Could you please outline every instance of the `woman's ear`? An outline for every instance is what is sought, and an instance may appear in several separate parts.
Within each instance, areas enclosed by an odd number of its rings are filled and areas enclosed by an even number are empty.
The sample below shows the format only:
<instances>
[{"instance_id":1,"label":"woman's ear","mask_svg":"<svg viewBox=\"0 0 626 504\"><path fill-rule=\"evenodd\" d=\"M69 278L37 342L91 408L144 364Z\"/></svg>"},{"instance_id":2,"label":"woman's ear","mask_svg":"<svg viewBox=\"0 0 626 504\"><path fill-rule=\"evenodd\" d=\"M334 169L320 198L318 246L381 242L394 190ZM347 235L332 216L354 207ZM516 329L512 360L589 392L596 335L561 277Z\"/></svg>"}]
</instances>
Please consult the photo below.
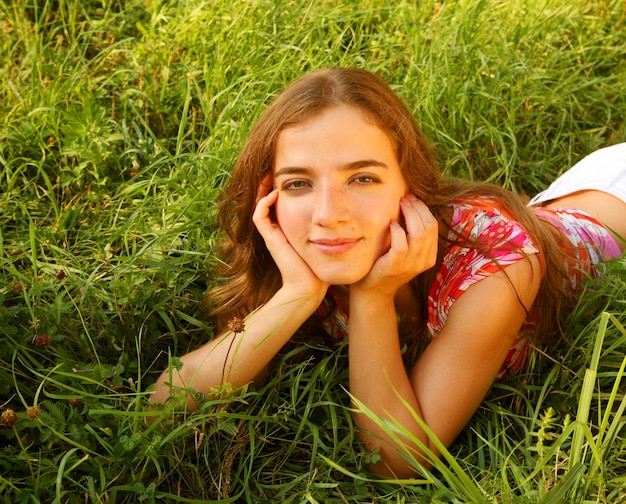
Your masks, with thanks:
<instances>
[{"instance_id":1,"label":"woman's ear","mask_svg":"<svg viewBox=\"0 0 626 504\"><path fill-rule=\"evenodd\" d=\"M265 194L269 194L273 189L273 175L271 171L265 175L262 179L260 183L265 192Z\"/></svg>"},{"instance_id":2,"label":"woman's ear","mask_svg":"<svg viewBox=\"0 0 626 504\"><path fill-rule=\"evenodd\" d=\"M257 188L256 203L258 203L260 199L268 195L273 189L273 176L270 172L262 178Z\"/></svg>"}]
</instances>

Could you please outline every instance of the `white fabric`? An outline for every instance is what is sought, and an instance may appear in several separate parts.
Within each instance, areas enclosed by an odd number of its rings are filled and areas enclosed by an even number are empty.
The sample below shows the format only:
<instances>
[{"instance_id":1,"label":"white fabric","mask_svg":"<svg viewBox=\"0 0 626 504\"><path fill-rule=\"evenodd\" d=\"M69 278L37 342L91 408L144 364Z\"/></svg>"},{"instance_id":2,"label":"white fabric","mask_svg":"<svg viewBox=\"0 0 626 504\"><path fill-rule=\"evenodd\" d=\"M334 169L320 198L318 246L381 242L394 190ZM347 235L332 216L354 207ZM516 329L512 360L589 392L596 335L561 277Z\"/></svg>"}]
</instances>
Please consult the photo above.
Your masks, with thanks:
<instances>
[{"instance_id":1,"label":"white fabric","mask_svg":"<svg viewBox=\"0 0 626 504\"><path fill-rule=\"evenodd\" d=\"M606 192L615 196L626 202L626 142L597 150L584 158L560 176L546 189L531 199L528 205L533 206L583 190L597 190Z\"/></svg>"}]
</instances>

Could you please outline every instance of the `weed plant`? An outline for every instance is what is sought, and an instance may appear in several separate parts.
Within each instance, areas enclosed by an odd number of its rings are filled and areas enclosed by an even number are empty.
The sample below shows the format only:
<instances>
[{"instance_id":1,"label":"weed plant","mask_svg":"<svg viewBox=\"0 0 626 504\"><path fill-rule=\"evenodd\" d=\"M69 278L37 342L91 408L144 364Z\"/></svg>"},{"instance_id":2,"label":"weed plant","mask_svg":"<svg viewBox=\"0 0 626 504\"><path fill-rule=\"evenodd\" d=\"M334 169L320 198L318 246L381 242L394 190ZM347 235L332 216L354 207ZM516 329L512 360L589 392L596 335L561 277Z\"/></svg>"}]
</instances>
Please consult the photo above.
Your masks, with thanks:
<instances>
[{"instance_id":1,"label":"weed plant","mask_svg":"<svg viewBox=\"0 0 626 504\"><path fill-rule=\"evenodd\" d=\"M150 388L169 360L213 337L213 327L196 316L204 289L216 282L214 204L255 117L282 87L304 72L324 66L359 66L378 73L403 97L432 141L445 172L465 178L489 180L523 193L534 193L592 149L626 140L626 6L622 0L466 0L448 1L310 0L305 2L273 0L0 0L0 223L0 499L5 503L162 502L534 502L626 502L625 377L626 261L614 261L601 281L590 284L563 326L567 344L547 348L539 344L527 373L496 385L467 428L435 467L411 481L378 480L364 469L370 457L358 443L351 418L344 347L301 346L285 356L264 387L203 397L200 411L191 415L172 406L152 412L147 406ZM387 423L392 434L402 427Z\"/></svg>"}]
</instances>

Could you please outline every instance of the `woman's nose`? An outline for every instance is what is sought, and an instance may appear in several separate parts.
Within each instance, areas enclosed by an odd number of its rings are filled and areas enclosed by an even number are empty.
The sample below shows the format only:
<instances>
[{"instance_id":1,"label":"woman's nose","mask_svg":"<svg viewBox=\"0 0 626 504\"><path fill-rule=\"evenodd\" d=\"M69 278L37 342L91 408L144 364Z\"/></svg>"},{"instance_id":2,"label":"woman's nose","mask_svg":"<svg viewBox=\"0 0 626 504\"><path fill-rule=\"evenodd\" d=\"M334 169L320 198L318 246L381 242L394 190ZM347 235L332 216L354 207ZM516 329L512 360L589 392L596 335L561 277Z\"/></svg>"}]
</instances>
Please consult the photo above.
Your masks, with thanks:
<instances>
[{"instance_id":1,"label":"woman's nose","mask_svg":"<svg viewBox=\"0 0 626 504\"><path fill-rule=\"evenodd\" d=\"M331 227L340 223L344 222L348 219L350 214L349 203L347 196L340 188L330 187L325 187L320 189L315 200L314 217L314 223L324 227Z\"/></svg>"}]
</instances>

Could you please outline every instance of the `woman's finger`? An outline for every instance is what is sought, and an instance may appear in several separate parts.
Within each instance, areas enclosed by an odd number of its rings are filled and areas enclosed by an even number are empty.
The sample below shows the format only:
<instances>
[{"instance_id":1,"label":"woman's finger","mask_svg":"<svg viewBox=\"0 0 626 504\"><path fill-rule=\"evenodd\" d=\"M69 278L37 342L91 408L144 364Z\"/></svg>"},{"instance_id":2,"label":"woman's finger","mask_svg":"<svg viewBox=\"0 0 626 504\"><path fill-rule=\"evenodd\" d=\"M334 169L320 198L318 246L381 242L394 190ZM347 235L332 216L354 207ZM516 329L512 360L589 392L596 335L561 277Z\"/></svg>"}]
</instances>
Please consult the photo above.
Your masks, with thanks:
<instances>
[{"instance_id":1,"label":"woman's finger","mask_svg":"<svg viewBox=\"0 0 626 504\"><path fill-rule=\"evenodd\" d=\"M401 205L405 219L405 224L407 229L407 233L415 237L431 236L437 233L438 222L426 204L411 194L402 199Z\"/></svg>"},{"instance_id":2,"label":"woman's finger","mask_svg":"<svg viewBox=\"0 0 626 504\"><path fill-rule=\"evenodd\" d=\"M274 190L265 195L261 196L265 190L259 187L257 203L252 219L257 228L262 235L266 232L274 228L274 224L271 218L271 208L276 203L278 195L278 191Z\"/></svg>"},{"instance_id":3,"label":"woman's finger","mask_svg":"<svg viewBox=\"0 0 626 504\"><path fill-rule=\"evenodd\" d=\"M428 268L435 264L437 255L438 241L438 224L437 220L431 212L427 205L412 195L409 195L402 200L401 207L403 212L407 234L407 240L409 248L409 253L420 259L423 267Z\"/></svg>"},{"instance_id":4,"label":"woman's finger","mask_svg":"<svg viewBox=\"0 0 626 504\"><path fill-rule=\"evenodd\" d=\"M408 244L407 233L397 221L392 221L390 225L390 248L387 255L402 258L405 256L408 251Z\"/></svg>"}]
</instances>

